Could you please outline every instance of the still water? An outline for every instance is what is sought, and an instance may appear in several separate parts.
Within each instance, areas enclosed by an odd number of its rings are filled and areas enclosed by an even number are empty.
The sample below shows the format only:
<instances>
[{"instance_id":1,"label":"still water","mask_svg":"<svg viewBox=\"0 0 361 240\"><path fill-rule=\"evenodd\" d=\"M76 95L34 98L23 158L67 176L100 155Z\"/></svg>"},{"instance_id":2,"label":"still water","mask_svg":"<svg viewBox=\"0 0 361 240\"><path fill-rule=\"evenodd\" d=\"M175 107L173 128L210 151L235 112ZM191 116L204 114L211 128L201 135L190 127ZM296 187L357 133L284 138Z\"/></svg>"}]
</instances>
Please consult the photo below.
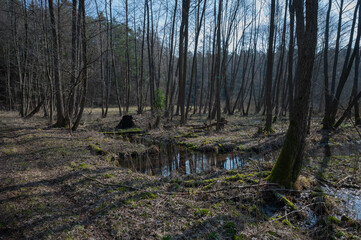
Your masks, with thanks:
<instances>
[{"instance_id":1,"label":"still water","mask_svg":"<svg viewBox=\"0 0 361 240\"><path fill-rule=\"evenodd\" d=\"M237 169L241 168L247 164L249 160L263 160L263 157L252 158L251 155L245 156L247 155L236 153L221 154L197 152L189 150L185 147L169 143L162 143L157 145L159 149L159 153L155 154L146 154L139 156L132 156L121 158L119 162L122 167L129 168L135 171L149 174L167 176L175 173L184 174L191 174L205 172L216 168L221 169Z\"/></svg>"},{"instance_id":2,"label":"still water","mask_svg":"<svg viewBox=\"0 0 361 240\"><path fill-rule=\"evenodd\" d=\"M132 169L134 171L154 175L170 176L176 174L187 175L192 174L196 174L209 171L213 169L239 169L247 165L251 161L273 161L277 156L278 150L267 154L244 153L236 152L219 154L212 152L203 153L205 152L192 151L185 147L173 143L163 142L156 142L149 139L141 138L131 138L130 141L144 144L147 146L154 146L160 151L146 153L142 155L124 156L119 158L119 163L121 167ZM342 200L346 214L354 219L361 220L361 191L348 189L336 189L326 186L324 189L325 192ZM321 144L312 151L307 152L305 156L313 158L318 157L323 157L329 161L330 157L335 154L348 155L352 152L359 152L361 148L361 143L353 144L337 145L333 146L328 144L324 145ZM315 220L312 216L310 226L314 225Z\"/></svg>"}]
</instances>

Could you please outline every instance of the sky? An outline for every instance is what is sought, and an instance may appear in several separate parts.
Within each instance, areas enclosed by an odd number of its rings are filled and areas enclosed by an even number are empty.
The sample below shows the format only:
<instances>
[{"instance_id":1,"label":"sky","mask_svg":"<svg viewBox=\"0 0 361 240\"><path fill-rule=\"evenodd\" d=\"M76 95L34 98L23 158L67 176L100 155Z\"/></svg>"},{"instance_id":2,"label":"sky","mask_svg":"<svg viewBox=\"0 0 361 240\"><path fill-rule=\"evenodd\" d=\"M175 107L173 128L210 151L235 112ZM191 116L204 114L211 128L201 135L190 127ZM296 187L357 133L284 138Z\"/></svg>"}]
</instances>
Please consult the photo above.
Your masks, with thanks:
<instances>
[{"instance_id":1,"label":"sky","mask_svg":"<svg viewBox=\"0 0 361 240\"><path fill-rule=\"evenodd\" d=\"M153 3L153 20L158 23L154 25L161 39L164 33L168 38L169 34L170 20L172 16L175 0L171 1L157 0L148 0ZM260 36L260 43L259 48L264 50L266 42L261 38L266 38L268 34L268 25L270 14L270 0L249 0L248 3L252 4L256 3L256 10L259 15L257 19L261 23L264 30ZM344 12L342 20L343 24L343 32L340 45L345 46L348 42L349 30L353 16L357 0L344 0ZM134 19L138 27L142 26L144 6L144 0L128 0L129 22L131 28L134 28ZM340 6L340 0L332 1L330 32L330 46L332 47L336 34L335 34ZM319 48L323 46L324 25L328 4L328 0L320 0L319 9ZM252 9L246 7L246 11L242 5L237 16L237 24L236 33L239 38L241 38L244 26L243 21L244 13L248 14L246 26L252 21L251 16ZM125 22L125 0L112 0L113 17L119 22ZM206 35L210 34L214 26L213 15L214 0L207 0L207 11L206 16L207 20L206 29ZM190 46L191 50L195 41L192 41L194 34L194 23L195 5L196 1L193 0L190 15ZM96 16L95 4L95 0L89 0L87 9L89 15ZM282 25L285 1L279 0L280 7L279 18L279 32ZM177 24L179 29L181 19L181 4L182 0L178 0L178 5ZM97 0L99 8L104 11L105 2L109 5L109 0ZM227 1L230 11L236 2L237 1ZM200 49L201 49L204 36L203 29L200 36ZM230 43L230 50L232 50L234 44ZM246 1L240 0L241 4ZM226 5L226 1L224 1L224 8ZM251 31L251 26L247 30ZM225 24L228 21L224 20Z\"/></svg>"}]
</instances>

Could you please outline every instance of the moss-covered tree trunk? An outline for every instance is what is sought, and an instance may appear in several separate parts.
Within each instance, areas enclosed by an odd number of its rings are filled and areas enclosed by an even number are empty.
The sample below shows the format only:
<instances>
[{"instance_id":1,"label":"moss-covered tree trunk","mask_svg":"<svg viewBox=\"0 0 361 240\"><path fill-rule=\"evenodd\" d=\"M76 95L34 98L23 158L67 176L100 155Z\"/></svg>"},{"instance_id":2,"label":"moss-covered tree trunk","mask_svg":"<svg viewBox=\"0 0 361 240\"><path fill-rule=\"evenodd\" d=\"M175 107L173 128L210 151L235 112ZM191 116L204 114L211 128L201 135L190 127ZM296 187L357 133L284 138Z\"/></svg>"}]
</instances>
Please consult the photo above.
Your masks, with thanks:
<instances>
[{"instance_id":1,"label":"moss-covered tree trunk","mask_svg":"<svg viewBox=\"0 0 361 240\"><path fill-rule=\"evenodd\" d=\"M305 143L306 145L308 111L310 102L310 93L312 73L314 63L317 40L317 23L318 1L310 0L306 0L306 27L304 24L304 0L294 0L296 15L296 32L298 41L298 62L295 77L298 84L294 101L294 110L290 116L290 123L282 149L276 163L273 168L269 180L270 182L277 183L288 188L292 188L299 175L303 162Z\"/></svg>"}]
</instances>

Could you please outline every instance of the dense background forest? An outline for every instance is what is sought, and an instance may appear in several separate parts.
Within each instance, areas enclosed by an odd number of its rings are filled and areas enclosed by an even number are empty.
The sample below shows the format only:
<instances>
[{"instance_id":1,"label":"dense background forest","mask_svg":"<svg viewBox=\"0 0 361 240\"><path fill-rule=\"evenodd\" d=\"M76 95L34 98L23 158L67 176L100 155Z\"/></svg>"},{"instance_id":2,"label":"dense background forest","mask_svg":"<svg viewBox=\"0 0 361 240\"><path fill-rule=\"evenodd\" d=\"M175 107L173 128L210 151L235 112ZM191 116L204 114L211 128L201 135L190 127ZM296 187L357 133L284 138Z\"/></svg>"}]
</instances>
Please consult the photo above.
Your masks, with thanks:
<instances>
[{"instance_id":1,"label":"dense background forest","mask_svg":"<svg viewBox=\"0 0 361 240\"><path fill-rule=\"evenodd\" d=\"M52 123L56 111L61 122L68 116L75 120L81 108L82 97L85 93L87 107L102 107L102 116L106 118L108 106L118 106L120 115L128 112L130 106L137 106L138 113L142 113L146 106L152 107L157 94L165 94L165 117L182 114L182 122L186 121L189 115L197 113L208 113L210 119L215 118L218 98L222 114L233 114L238 111L243 115L266 112L266 108L271 108L274 116L286 114L291 105L289 95L295 92L298 83L292 81L297 61L297 40L292 17L293 1L275 1L274 6L268 1L232 1L221 4L214 0L190 1L185 5L180 1L87 1L85 5L85 20L82 19L81 1L57 1L50 7L48 1L28 1L2 0L1 4L0 107L5 110L17 110L24 117L35 111L42 110ZM344 109L358 92L359 53L354 44L358 35L358 10L359 2L350 0L321 1L318 12L318 39L311 91L313 111L319 113L339 108L338 99ZM82 21L85 25L84 40L82 41ZM270 45L271 55L270 61L266 56ZM86 45L86 53L83 53L82 45ZM270 84L266 86L268 72ZM272 68L267 72L268 61ZM331 120L330 126L336 122Z\"/></svg>"}]
</instances>

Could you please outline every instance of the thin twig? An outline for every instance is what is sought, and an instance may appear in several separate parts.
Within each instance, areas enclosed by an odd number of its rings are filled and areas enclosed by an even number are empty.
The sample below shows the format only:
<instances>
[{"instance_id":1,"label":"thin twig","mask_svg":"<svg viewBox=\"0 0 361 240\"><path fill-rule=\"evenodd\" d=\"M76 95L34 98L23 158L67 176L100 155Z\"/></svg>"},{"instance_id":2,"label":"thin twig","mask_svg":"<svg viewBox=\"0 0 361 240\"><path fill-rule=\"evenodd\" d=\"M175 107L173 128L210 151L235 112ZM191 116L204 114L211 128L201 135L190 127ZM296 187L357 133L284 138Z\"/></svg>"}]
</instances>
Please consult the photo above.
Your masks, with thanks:
<instances>
[{"instance_id":1,"label":"thin twig","mask_svg":"<svg viewBox=\"0 0 361 240\"><path fill-rule=\"evenodd\" d=\"M273 220L271 221L274 222L280 220L290 215L291 214L298 212L304 211L305 209L313 205L319 204L321 202L316 202L318 203L313 203L309 204L298 210L295 210L288 213L284 215Z\"/></svg>"},{"instance_id":2,"label":"thin twig","mask_svg":"<svg viewBox=\"0 0 361 240\"><path fill-rule=\"evenodd\" d=\"M204 194L213 193L217 192L230 190L235 189L239 189L256 188L266 186L278 186L278 184L272 183L267 183L263 184L259 184L240 186L236 186L219 189L210 191L204 191L194 192L194 194ZM105 186L118 187L123 187L134 190L143 190L138 188L137 188L121 184L115 184L105 183L93 178L87 176L83 174L80 174L84 177L88 179L96 182L100 184ZM191 193L187 191L188 192L173 192L163 191L161 192L157 192L158 194L175 195L191 195Z\"/></svg>"},{"instance_id":3,"label":"thin twig","mask_svg":"<svg viewBox=\"0 0 361 240\"><path fill-rule=\"evenodd\" d=\"M272 183L267 183L263 184L256 184L252 185L238 186L229 187L215 190L209 191L207 191L195 192L199 194L206 193L214 193L216 192L229 190L234 189L239 189L256 188L266 186L279 186L278 184Z\"/></svg>"},{"instance_id":4,"label":"thin twig","mask_svg":"<svg viewBox=\"0 0 361 240\"><path fill-rule=\"evenodd\" d=\"M98 180L87 176L83 174L80 174L84 177L88 179L96 182L102 185L106 186L119 187L123 187L133 190L141 190L141 189L125 185L121 184L116 184L104 183Z\"/></svg>"}]
</instances>

